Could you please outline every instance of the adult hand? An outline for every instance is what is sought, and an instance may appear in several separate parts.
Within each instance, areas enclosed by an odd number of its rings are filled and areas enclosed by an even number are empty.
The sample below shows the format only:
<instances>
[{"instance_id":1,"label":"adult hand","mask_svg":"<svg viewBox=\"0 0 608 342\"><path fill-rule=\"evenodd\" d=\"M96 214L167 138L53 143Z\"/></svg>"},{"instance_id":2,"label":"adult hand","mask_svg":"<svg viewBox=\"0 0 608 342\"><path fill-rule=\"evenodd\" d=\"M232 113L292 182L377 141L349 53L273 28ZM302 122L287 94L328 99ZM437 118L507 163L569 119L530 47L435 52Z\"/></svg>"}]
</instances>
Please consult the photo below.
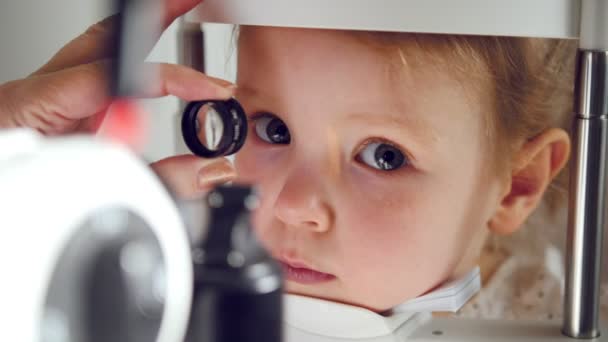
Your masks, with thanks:
<instances>
[{"instance_id":1,"label":"adult hand","mask_svg":"<svg viewBox=\"0 0 608 342\"><path fill-rule=\"evenodd\" d=\"M110 102L108 94L108 71L111 52L107 47L118 18L114 15L91 27L83 34L65 46L46 64L27 78L0 85L0 128L21 127L33 128L47 135L53 135L77 132L96 132L103 120ZM144 96L155 97L174 95L187 101L205 99L225 99L231 96L234 89L229 82L209 77L201 73L184 66L159 63L147 63L145 67L158 74L158 82L152 86ZM165 15L163 21L163 30L167 27L179 16L196 6L202 0L165 0Z\"/></svg>"},{"instance_id":2,"label":"adult hand","mask_svg":"<svg viewBox=\"0 0 608 342\"><path fill-rule=\"evenodd\" d=\"M71 133L93 133L97 131L105 116L111 100L108 94L108 71L111 54L107 47L118 18L114 16L93 25L83 34L66 45L46 64L27 78L0 85L0 128L30 127L46 135L57 135ZM150 165L178 196L188 198L199 196L217 184L232 180L235 176L235 171L229 162L223 158L215 160L207 160L189 155L172 157ZM226 81L210 77L184 66L159 63L146 63L146 68L158 74L158 83L154 84L146 95L150 97L173 95L187 101L206 99L227 99L233 95L234 86ZM164 0L165 10L163 29L169 26L175 19L196 6L202 0Z\"/></svg>"}]
</instances>

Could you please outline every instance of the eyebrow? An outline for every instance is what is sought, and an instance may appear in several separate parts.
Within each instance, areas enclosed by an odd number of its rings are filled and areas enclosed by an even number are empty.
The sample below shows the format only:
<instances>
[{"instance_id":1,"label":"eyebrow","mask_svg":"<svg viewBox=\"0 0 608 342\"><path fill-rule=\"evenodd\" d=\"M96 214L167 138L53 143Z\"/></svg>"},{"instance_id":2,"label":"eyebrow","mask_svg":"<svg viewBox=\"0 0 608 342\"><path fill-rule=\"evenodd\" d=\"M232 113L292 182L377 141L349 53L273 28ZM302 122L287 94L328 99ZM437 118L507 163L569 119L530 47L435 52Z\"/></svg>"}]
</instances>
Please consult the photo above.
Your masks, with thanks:
<instances>
[{"instance_id":1,"label":"eyebrow","mask_svg":"<svg viewBox=\"0 0 608 342\"><path fill-rule=\"evenodd\" d=\"M239 96L247 96L265 98L276 99L276 96L273 96L273 94L264 92L264 91L255 87L252 87L248 85L244 85L242 86L238 86L236 90L235 97L238 99Z\"/></svg>"},{"instance_id":2,"label":"eyebrow","mask_svg":"<svg viewBox=\"0 0 608 342\"><path fill-rule=\"evenodd\" d=\"M424 146L433 145L439 140L439 136L434 128L430 125L428 121L418 118L413 117L404 113L393 112L389 112L382 115L377 115L369 113L352 113L347 116L347 119L357 121L364 125L386 127L405 134L412 137Z\"/></svg>"}]
</instances>

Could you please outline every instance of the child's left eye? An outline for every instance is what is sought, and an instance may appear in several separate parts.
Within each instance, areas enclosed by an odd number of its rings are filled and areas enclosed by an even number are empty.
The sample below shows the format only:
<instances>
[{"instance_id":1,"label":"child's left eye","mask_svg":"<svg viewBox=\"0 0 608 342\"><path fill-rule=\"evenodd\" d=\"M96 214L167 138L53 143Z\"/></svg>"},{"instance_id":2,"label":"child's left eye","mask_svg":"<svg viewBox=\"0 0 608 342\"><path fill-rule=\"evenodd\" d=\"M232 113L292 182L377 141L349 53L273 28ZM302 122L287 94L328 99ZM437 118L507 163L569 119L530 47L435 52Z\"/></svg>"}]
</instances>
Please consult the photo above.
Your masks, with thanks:
<instances>
[{"instance_id":1,"label":"child's left eye","mask_svg":"<svg viewBox=\"0 0 608 342\"><path fill-rule=\"evenodd\" d=\"M384 171L391 171L399 169L409 163L407 157L396 147L386 143L378 142L369 143L357 154L356 159L373 168Z\"/></svg>"}]
</instances>

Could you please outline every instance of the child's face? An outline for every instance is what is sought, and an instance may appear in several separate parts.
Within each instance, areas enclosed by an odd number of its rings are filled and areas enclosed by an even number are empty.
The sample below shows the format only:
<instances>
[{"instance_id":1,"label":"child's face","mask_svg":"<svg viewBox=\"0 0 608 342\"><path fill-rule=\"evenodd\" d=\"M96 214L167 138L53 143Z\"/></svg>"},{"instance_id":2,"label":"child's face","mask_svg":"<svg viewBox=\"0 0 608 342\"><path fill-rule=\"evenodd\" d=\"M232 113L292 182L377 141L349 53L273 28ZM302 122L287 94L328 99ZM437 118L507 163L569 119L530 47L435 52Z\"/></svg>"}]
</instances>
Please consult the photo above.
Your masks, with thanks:
<instances>
[{"instance_id":1,"label":"child's face","mask_svg":"<svg viewBox=\"0 0 608 342\"><path fill-rule=\"evenodd\" d=\"M276 258L295 267L311 269L318 272L288 269L287 288L289 292L355 304L378 310L384 310L430 290L445 280L461 265L465 252L486 228L500 197L498 180L491 177L483 117L488 109L481 94L474 94L457 81L431 67L391 68L385 55L348 33L333 31L247 27L242 29L239 46L238 97L252 121L247 143L235 160L241 180L258 184L263 202L255 217L255 225L261 240Z\"/></svg>"}]
</instances>

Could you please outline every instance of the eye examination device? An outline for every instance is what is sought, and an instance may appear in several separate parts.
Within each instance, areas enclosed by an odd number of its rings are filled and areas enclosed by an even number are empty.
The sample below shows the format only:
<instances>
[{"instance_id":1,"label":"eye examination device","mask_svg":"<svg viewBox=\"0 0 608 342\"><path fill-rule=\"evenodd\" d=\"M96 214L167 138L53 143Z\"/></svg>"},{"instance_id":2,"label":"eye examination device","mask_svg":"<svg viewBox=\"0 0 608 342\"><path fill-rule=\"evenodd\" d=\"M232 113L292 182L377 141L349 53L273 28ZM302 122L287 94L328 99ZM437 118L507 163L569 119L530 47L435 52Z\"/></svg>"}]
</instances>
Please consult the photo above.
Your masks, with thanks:
<instances>
[{"instance_id":1,"label":"eye examination device","mask_svg":"<svg viewBox=\"0 0 608 342\"><path fill-rule=\"evenodd\" d=\"M206 158L214 158L231 155L237 152L245 143L247 136L247 118L243 109L236 99L231 99L224 101L198 101L189 103L186 107L183 114L181 123L182 133L184 141L190 150L196 155Z\"/></svg>"},{"instance_id":2,"label":"eye examination device","mask_svg":"<svg viewBox=\"0 0 608 342\"><path fill-rule=\"evenodd\" d=\"M46 137L27 129L0 131L0 226L4 234L0 242L0 270L4 271L0 293L0 340L31 342L99 342L103 341L206 342L243 341L291 342L514 341L608 341L607 325L599 320L599 296L605 202L608 123L608 0L255 0L206 0L183 18L179 39L183 47L180 62L205 73L204 23L337 29L579 39L573 120L573 152L571 170L563 321L479 320L448 318L433 313L459 311L481 288L479 267L397 307L382 315L359 307L284 293L281 268L255 238L251 228L251 213L259 203L254 188L246 186L221 186L199 200L177 201L146 164L124 145L89 137ZM180 126L185 145L195 154L208 159L235 154L247 139L247 117L236 99L222 101L202 99L185 105ZM160 8L154 0L119 1L123 15L112 78L115 98L124 98L137 93L142 82L135 66L141 54L130 53L131 42L148 39L150 20L160 20L156 12L143 9Z\"/></svg>"}]
</instances>

